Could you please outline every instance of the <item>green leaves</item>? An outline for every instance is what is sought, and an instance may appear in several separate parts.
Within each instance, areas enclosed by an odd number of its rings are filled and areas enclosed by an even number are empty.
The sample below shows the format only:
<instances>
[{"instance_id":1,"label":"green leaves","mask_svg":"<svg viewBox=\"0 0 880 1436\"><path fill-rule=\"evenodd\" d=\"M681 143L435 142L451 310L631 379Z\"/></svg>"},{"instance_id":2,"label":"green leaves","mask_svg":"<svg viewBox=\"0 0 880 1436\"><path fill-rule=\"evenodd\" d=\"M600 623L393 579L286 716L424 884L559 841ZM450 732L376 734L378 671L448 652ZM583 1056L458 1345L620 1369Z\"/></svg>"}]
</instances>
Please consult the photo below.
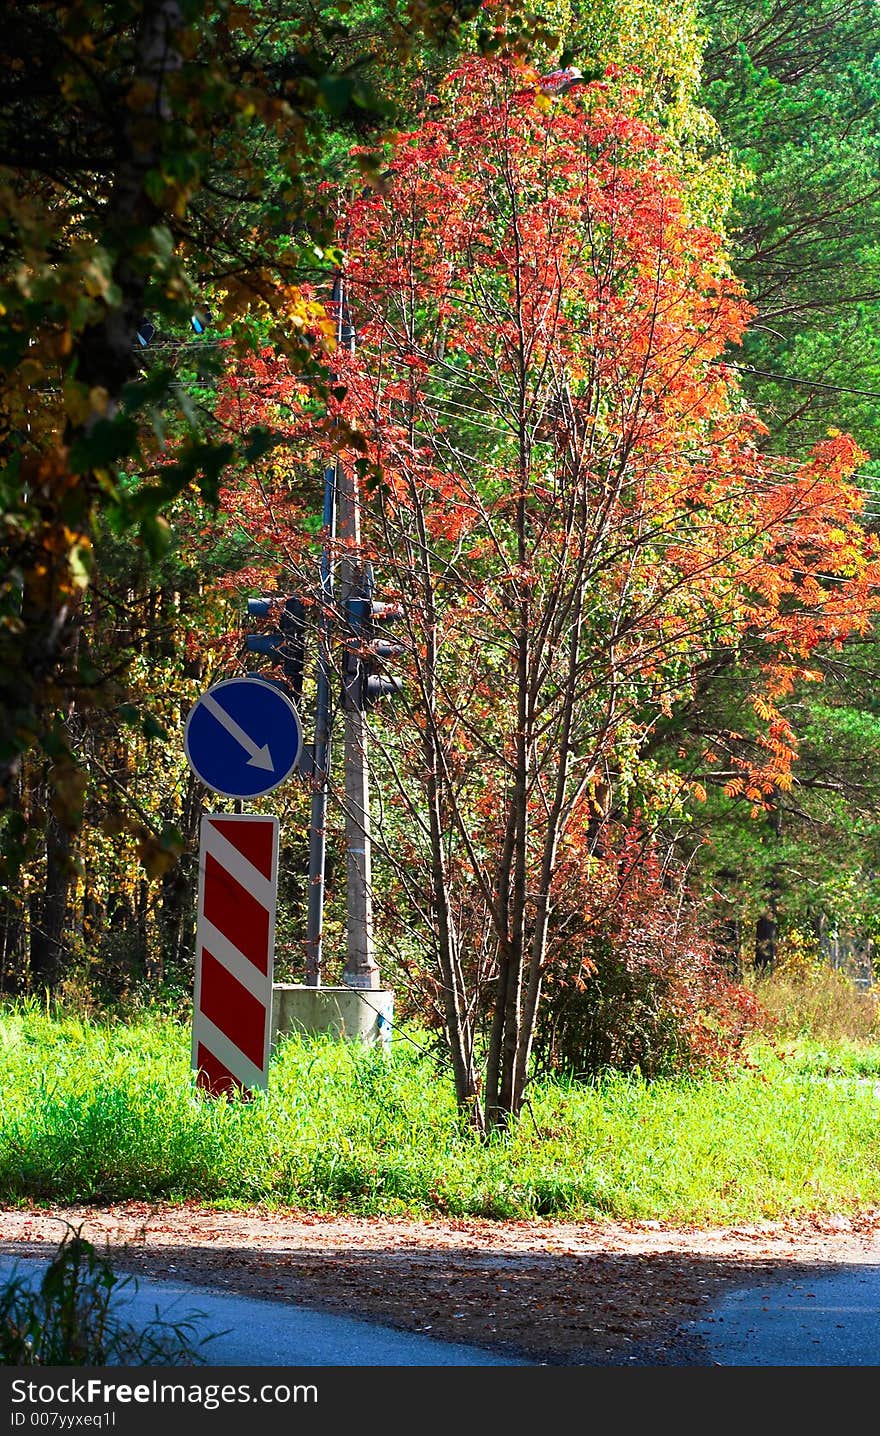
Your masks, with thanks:
<instances>
[{"instance_id":1,"label":"green leaves","mask_svg":"<svg viewBox=\"0 0 880 1436\"><path fill-rule=\"evenodd\" d=\"M710 27L704 95L742 172L732 223L736 266L758 308L758 321L745 343L744 364L781 376L779 381L743 373L743 384L790 450L792 426L805 450L831 425L848 428L869 451L880 447L876 404L834 389L880 388L880 329L877 322L880 280L878 164L880 160L880 75L876 63L880 29L877 7L862 0L840 7L831 0L806 0L793 31L790 5L743 4L733 17L721 0L708 0L703 9Z\"/></svg>"},{"instance_id":2,"label":"green leaves","mask_svg":"<svg viewBox=\"0 0 880 1436\"><path fill-rule=\"evenodd\" d=\"M118 713L120 722L130 728L135 728L147 738L161 738L162 742L168 742L168 729L154 715L144 711L135 704L119 704Z\"/></svg>"},{"instance_id":3,"label":"green leaves","mask_svg":"<svg viewBox=\"0 0 880 1436\"><path fill-rule=\"evenodd\" d=\"M216 444L208 442L192 441L182 447L173 463L167 465L163 472L161 485L158 491L169 497L176 495L192 482L209 505L216 506L218 501L218 490L222 472L234 459L236 452L235 444L228 441Z\"/></svg>"},{"instance_id":4,"label":"green leaves","mask_svg":"<svg viewBox=\"0 0 880 1436\"><path fill-rule=\"evenodd\" d=\"M71 448L70 462L72 471L78 474L88 473L96 469L109 468L131 453L137 442L139 430L135 417L129 414L121 413L112 419L100 419L86 432L80 433Z\"/></svg>"},{"instance_id":5,"label":"green leaves","mask_svg":"<svg viewBox=\"0 0 880 1436\"><path fill-rule=\"evenodd\" d=\"M151 559L155 561L164 556L168 551L171 545L171 526L165 518L157 514L148 514L141 519L138 528L138 535Z\"/></svg>"}]
</instances>

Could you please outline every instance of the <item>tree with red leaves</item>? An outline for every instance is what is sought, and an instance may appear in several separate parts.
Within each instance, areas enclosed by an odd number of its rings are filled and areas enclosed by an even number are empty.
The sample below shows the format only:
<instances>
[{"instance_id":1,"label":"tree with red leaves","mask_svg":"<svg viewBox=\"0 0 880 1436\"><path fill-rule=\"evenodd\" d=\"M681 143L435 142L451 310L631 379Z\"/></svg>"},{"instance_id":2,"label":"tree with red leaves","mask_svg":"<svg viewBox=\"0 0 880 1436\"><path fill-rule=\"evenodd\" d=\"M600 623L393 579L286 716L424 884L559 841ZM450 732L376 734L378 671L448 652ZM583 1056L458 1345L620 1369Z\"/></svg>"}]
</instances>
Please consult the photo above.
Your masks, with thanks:
<instances>
[{"instance_id":1,"label":"tree with red leaves","mask_svg":"<svg viewBox=\"0 0 880 1436\"><path fill-rule=\"evenodd\" d=\"M340 355L339 415L362 438L343 458L359 483L364 548L385 592L402 606L407 700L382 715L374 748L382 798L379 840L396 875L385 921L415 935L408 971L437 1008L452 1059L459 1104L479 1130L503 1128L522 1107L545 976L583 924L612 864L620 885L627 877L608 823L636 805L655 815L681 800L683 782L645 757L657 718L687 702L707 658L748 641L761 660L744 674L762 730L758 757L750 750L727 779L761 812L788 777L797 744L777 705L817 648L868 626L879 569L876 547L858 523L859 495L847 480L863 456L848 438L835 434L799 467L766 461L757 449L760 422L745 410L723 355L741 337L750 313L715 234L692 222L664 140L639 117L639 95L616 73L551 98L535 75L508 62L471 59L445 81L417 130L394 139L381 185L349 206L347 284L358 339L355 355Z\"/></svg>"}]
</instances>

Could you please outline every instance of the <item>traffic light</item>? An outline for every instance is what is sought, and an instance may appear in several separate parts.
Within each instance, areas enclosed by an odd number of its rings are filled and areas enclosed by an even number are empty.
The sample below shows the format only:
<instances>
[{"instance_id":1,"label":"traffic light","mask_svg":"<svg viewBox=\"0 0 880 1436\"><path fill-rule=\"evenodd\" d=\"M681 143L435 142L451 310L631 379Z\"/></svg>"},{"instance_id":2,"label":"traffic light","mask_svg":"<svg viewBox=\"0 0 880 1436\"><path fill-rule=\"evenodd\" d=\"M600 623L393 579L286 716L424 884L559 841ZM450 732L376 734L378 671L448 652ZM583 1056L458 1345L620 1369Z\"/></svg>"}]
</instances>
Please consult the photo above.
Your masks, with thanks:
<instances>
[{"instance_id":1,"label":"traffic light","mask_svg":"<svg viewBox=\"0 0 880 1436\"><path fill-rule=\"evenodd\" d=\"M147 316L143 316L138 322L136 329L136 338L141 347L148 347L156 335L156 327ZM195 335L202 335L211 324L213 320L213 312L208 308L203 308L190 316L190 325Z\"/></svg>"},{"instance_id":2,"label":"traffic light","mask_svg":"<svg viewBox=\"0 0 880 1436\"><path fill-rule=\"evenodd\" d=\"M367 649L363 665L362 690L364 708L369 707L383 697L399 693L404 685L401 679L385 672L385 663L404 652L404 645L382 636L382 631L385 625L401 620L404 616L403 609L392 603L371 600L369 614L369 633L367 637Z\"/></svg>"},{"instance_id":3,"label":"traffic light","mask_svg":"<svg viewBox=\"0 0 880 1436\"><path fill-rule=\"evenodd\" d=\"M306 611L303 602L295 595L284 600L276 627L265 632L246 635L245 646L248 651L266 655L274 666L280 664L292 696L298 701L302 694L305 648ZM248 598L248 613L251 618L268 619L277 607L279 600L268 597Z\"/></svg>"},{"instance_id":4,"label":"traffic light","mask_svg":"<svg viewBox=\"0 0 880 1436\"><path fill-rule=\"evenodd\" d=\"M367 577L361 590L350 597L346 607L347 622L353 641L349 641L343 666L343 706L363 711L372 706L383 697L398 693L402 690L402 679L385 672L385 663L404 651L403 646L384 637L381 630L384 625L404 618L403 610L392 603L374 601L370 581Z\"/></svg>"}]
</instances>

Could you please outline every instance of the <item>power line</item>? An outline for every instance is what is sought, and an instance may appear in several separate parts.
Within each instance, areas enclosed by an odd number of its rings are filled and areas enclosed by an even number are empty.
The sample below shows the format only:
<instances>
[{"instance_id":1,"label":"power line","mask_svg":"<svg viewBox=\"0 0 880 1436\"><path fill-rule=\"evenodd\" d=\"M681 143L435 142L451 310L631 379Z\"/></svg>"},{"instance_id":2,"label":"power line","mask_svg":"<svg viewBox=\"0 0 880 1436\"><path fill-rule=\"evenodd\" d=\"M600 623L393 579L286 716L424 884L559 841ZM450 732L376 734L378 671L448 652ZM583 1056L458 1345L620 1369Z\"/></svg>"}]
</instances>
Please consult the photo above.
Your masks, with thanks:
<instances>
[{"instance_id":1,"label":"power line","mask_svg":"<svg viewBox=\"0 0 880 1436\"><path fill-rule=\"evenodd\" d=\"M801 376L784 375L729 361L721 361L717 367L735 369L743 373L748 373L775 381L791 383L826 391L880 399L880 391L836 385L823 381L812 380Z\"/></svg>"}]
</instances>

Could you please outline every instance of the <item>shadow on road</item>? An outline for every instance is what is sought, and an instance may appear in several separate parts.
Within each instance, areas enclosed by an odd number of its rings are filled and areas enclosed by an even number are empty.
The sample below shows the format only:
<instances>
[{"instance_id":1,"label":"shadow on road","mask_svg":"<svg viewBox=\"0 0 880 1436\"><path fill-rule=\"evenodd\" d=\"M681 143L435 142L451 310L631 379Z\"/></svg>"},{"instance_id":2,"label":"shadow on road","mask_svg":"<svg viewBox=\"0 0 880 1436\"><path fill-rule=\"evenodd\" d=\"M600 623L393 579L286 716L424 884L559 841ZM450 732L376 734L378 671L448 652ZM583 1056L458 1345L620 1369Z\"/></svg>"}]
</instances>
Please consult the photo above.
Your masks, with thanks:
<instances>
[{"instance_id":1,"label":"shadow on road","mask_svg":"<svg viewBox=\"0 0 880 1436\"><path fill-rule=\"evenodd\" d=\"M717 1324L709 1320L719 1303L735 1301L738 1289L749 1289L753 1305L772 1281L813 1284L830 1269L813 1264L718 1257L687 1251L544 1253L529 1250L411 1247L286 1247L168 1242L108 1246L116 1270L209 1287L217 1292L289 1303L316 1311L354 1316L439 1340L473 1345L513 1361L554 1365L717 1365ZM11 1255L46 1255L45 1243L0 1242L0 1250Z\"/></svg>"}]
</instances>

